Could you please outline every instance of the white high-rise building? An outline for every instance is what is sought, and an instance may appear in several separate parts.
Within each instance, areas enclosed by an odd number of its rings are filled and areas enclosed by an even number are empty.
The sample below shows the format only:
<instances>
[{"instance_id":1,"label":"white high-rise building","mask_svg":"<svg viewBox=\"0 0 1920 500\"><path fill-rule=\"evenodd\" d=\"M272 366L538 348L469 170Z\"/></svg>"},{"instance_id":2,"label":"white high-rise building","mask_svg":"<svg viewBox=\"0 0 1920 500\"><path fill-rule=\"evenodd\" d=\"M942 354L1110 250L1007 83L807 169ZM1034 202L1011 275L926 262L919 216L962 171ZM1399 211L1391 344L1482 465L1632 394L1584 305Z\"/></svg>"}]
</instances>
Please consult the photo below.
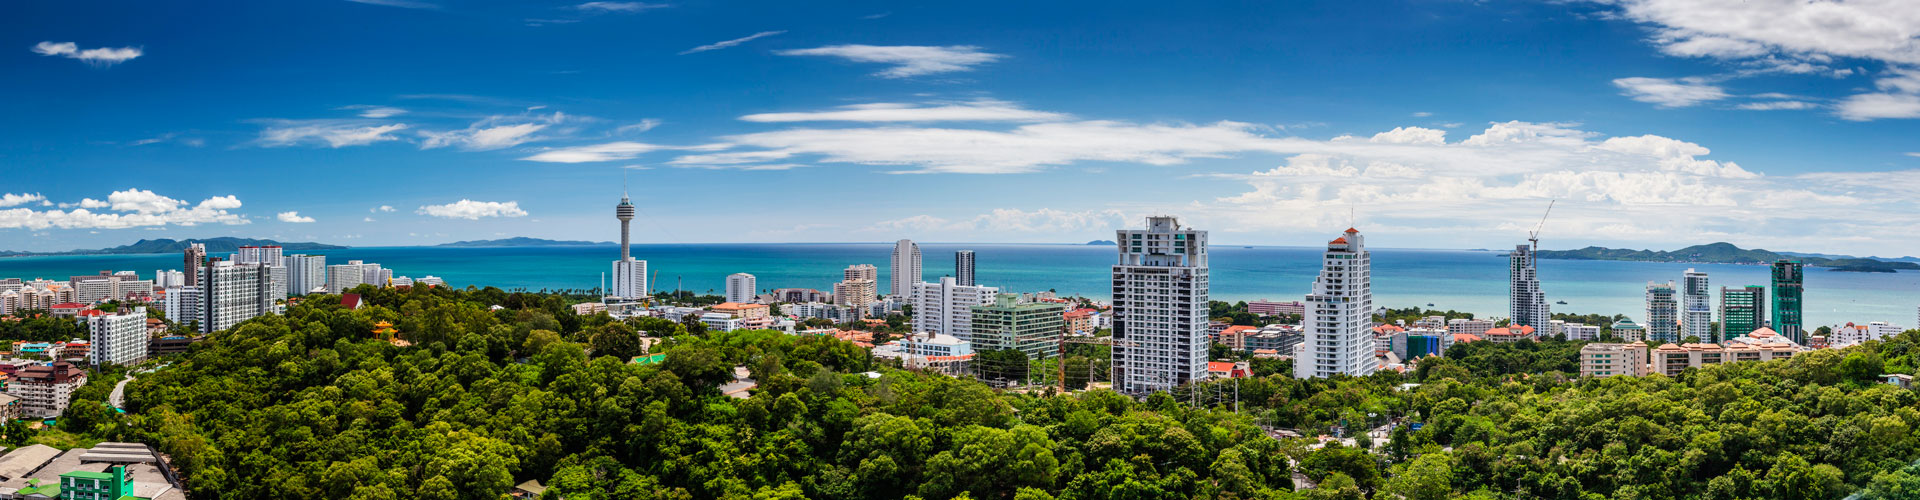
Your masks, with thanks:
<instances>
[{"instance_id":1,"label":"white high-rise building","mask_svg":"<svg viewBox=\"0 0 1920 500\"><path fill-rule=\"evenodd\" d=\"M912 326L914 333L925 333L954 336L963 341L971 341L972 307L993 304L998 292L996 287L959 285L955 277L943 277L936 283L922 282L913 284L910 291L913 310Z\"/></svg>"},{"instance_id":2,"label":"white high-rise building","mask_svg":"<svg viewBox=\"0 0 1920 500\"><path fill-rule=\"evenodd\" d=\"M286 258L288 283L287 290L291 295L305 295L311 293L317 288L325 289L327 285L327 272L326 257L322 255L312 255L296 254Z\"/></svg>"},{"instance_id":3,"label":"white high-rise building","mask_svg":"<svg viewBox=\"0 0 1920 500\"><path fill-rule=\"evenodd\" d=\"M1647 323L1645 326L1645 340L1664 342L1676 342L1680 340L1678 322L1678 302L1675 296L1675 288L1672 280L1665 283L1648 282L1646 292Z\"/></svg>"},{"instance_id":4,"label":"white high-rise building","mask_svg":"<svg viewBox=\"0 0 1920 500\"><path fill-rule=\"evenodd\" d=\"M273 312L272 284L269 266L257 264L240 264L229 261L216 261L202 268L200 289L203 312L201 323L202 332L208 332L227 329L248 319Z\"/></svg>"},{"instance_id":5,"label":"white high-rise building","mask_svg":"<svg viewBox=\"0 0 1920 500\"><path fill-rule=\"evenodd\" d=\"M955 274L957 283L962 286L973 286L977 284L975 280L976 276L975 252L970 250L959 250L955 256Z\"/></svg>"},{"instance_id":6,"label":"white high-rise building","mask_svg":"<svg viewBox=\"0 0 1920 500\"><path fill-rule=\"evenodd\" d=\"M290 274L280 246L243 246L238 248L234 256L234 261L239 264L250 264L267 265L274 281L274 288L271 292L272 296L282 299L288 296L289 288Z\"/></svg>"},{"instance_id":7,"label":"white high-rise building","mask_svg":"<svg viewBox=\"0 0 1920 500\"><path fill-rule=\"evenodd\" d=\"M379 284L368 281L371 273L376 279L380 268L379 264L367 264L359 260L350 260L345 264L327 265L327 290L331 293L343 293L362 284Z\"/></svg>"},{"instance_id":8,"label":"white high-rise building","mask_svg":"<svg viewBox=\"0 0 1920 500\"><path fill-rule=\"evenodd\" d=\"M1510 324L1516 326L1532 326L1538 331L1544 331L1551 319L1550 305L1546 299L1537 275L1537 240L1528 245L1518 245L1510 255Z\"/></svg>"},{"instance_id":9,"label":"white high-rise building","mask_svg":"<svg viewBox=\"0 0 1920 500\"><path fill-rule=\"evenodd\" d=\"M1682 334L1680 338L1695 337L1701 342L1712 342L1716 339L1712 322L1713 313L1712 302L1712 291L1709 286L1708 274L1691 268L1685 270L1683 282L1684 306L1681 321Z\"/></svg>"},{"instance_id":10,"label":"white high-rise building","mask_svg":"<svg viewBox=\"0 0 1920 500\"><path fill-rule=\"evenodd\" d=\"M616 298L630 299L642 298L650 296L648 278L647 261L633 259L630 252L630 223L635 216L635 208L629 197L623 194L622 200L616 207L616 214L621 226L621 258L613 262L611 268L612 287L606 294Z\"/></svg>"},{"instance_id":11,"label":"white high-rise building","mask_svg":"<svg viewBox=\"0 0 1920 500\"><path fill-rule=\"evenodd\" d=\"M900 297L905 297L911 293L913 284L921 282L923 278L922 267L922 253L917 244L907 239L902 239L897 241L891 256L890 281L889 295Z\"/></svg>"},{"instance_id":12,"label":"white high-rise building","mask_svg":"<svg viewBox=\"0 0 1920 500\"><path fill-rule=\"evenodd\" d=\"M1371 375L1377 367L1375 338L1371 331L1372 299L1370 285L1370 253L1366 250L1363 238L1356 229L1349 228L1343 235L1329 242L1323 261L1323 268L1305 299L1306 306L1302 321L1303 341L1295 350L1295 378L1325 377L1341 374L1356 376Z\"/></svg>"},{"instance_id":13,"label":"white high-rise building","mask_svg":"<svg viewBox=\"0 0 1920 500\"><path fill-rule=\"evenodd\" d=\"M178 286L165 289L163 302L163 312L167 319L171 320L180 327L192 329L195 322L204 322L201 296L203 291L198 287Z\"/></svg>"},{"instance_id":14,"label":"white high-rise building","mask_svg":"<svg viewBox=\"0 0 1920 500\"><path fill-rule=\"evenodd\" d=\"M185 275L182 271L176 270L156 270L155 277L153 282L154 287L162 289L186 285Z\"/></svg>"},{"instance_id":15,"label":"white high-rise building","mask_svg":"<svg viewBox=\"0 0 1920 500\"><path fill-rule=\"evenodd\" d=\"M725 298L726 302L747 303L754 302L755 294L757 290L756 278L753 274L738 273L727 276L725 290Z\"/></svg>"},{"instance_id":16,"label":"white high-rise building","mask_svg":"<svg viewBox=\"0 0 1920 500\"><path fill-rule=\"evenodd\" d=\"M1207 231L1182 228L1173 216L1148 217L1146 229L1116 231L1118 262L1112 269L1112 337L1112 378L1116 391L1132 394L1161 391L1209 377L1207 367L1209 345Z\"/></svg>"},{"instance_id":17,"label":"white high-rise building","mask_svg":"<svg viewBox=\"0 0 1920 500\"><path fill-rule=\"evenodd\" d=\"M147 313L145 307L132 307L116 313L86 317L86 323L89 331L90 349L89 357L95 366L106 364L125 365L136 363L146 357L148 344L146 330Z\"/></svg>"}]
</instances>

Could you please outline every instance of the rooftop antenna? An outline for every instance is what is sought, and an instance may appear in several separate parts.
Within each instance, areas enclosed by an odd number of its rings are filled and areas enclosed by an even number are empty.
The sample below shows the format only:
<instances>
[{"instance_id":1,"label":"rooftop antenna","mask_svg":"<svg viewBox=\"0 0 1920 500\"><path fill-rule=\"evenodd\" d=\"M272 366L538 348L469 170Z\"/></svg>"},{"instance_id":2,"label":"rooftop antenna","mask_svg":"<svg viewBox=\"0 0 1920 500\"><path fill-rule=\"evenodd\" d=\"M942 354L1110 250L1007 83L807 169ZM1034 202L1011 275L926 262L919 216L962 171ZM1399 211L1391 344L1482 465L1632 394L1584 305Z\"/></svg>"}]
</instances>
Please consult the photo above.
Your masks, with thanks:
<instances>
[{"instance_id":1,"label":"rooftop antenna","mask_svg":"<svg viewBox=\"0 0 1920 500\"><path fill-rule=\"evenodd\" d=\"M1532 246L1533 250L1538 251L1538 235L1543 229L1548 216L1551 212L1551 209L1557 200L1550 200L1550 203L1545 212L1541 220L1532 231L1529 232L1529 240Z\"/></svg>"}]
</instances>

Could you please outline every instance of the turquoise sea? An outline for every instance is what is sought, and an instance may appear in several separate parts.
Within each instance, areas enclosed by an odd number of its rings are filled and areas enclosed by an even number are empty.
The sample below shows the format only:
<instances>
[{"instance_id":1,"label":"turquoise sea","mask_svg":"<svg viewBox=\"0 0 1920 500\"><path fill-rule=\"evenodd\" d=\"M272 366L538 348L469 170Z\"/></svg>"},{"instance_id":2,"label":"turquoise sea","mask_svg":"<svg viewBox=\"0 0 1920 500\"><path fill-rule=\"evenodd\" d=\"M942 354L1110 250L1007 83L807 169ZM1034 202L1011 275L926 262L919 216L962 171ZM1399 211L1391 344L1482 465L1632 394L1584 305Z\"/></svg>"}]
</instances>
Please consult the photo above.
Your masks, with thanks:
<instances>
[{"instance_id":1,"label":"turquoise sea","mask_svg":"<svg viewBox=\"0 0 1920 500\"><path fill-rule=\"evenodd\" d=\"M648 260L656 273L655 288L719 293L728 274L742 272L756 274L760 288L793 287L828 290L847 264L873 264L880 269L883 290L892 243L851 243L847 244L697 244L635 245L635 257ZM380 263L401 276L438 275L454 286L474 285L529 289L594 288L619 250L613 246L448 248L436 247L366 247L323 252L332 264L354 259ZM1506 315L1506 259L1488 251L1374 249L1374 290L1378 307L1427 306L1501 316ZM1116 254L1111 246L922 243L926 279L952 274L953 251L967 249L977 251L979 282L1009 291L1055 290L1104 300L1109 293L1108 273ZM1556 312L1623 314L1642 320L1645 282L1676 280L1691 266L1709 273L1712 286L1767 285L1768 269L1764 266L1553 260L1542 260L1539 271L1546 292ZM1913 328L1920 299L1920 272L1884 273L1844 273L1808 268L1805 297L1808 326L1882 320ZM1299 300L1318 271L1318 249L1299 247L1248 247L1219 245L1211 248L1211 296L1216 300ZM134 270L145 278L156 270L180 268L179 254L67 256L0 258L0 277L59 279L106 270Z\"/></svg>"}]
</instances>

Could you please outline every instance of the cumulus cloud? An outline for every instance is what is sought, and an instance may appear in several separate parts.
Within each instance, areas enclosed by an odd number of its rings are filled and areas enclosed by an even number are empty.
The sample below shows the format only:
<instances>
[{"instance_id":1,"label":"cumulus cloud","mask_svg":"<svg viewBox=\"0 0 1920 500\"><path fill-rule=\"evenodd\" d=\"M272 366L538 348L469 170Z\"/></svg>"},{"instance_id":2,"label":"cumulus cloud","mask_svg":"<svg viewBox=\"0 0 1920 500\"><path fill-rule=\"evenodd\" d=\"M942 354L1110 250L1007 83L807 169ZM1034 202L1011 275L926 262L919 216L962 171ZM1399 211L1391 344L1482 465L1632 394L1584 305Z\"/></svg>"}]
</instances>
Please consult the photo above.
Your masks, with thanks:
<instances>
[{"instance_id":1,"label":"cumulus cloud","mask_svg":"<svg viewBox=\"0 0 1920 500\"><path fill-rule=\"evenodd\" d=\"M1816 104L1804 101L1790 101L1765 101L1744 103L1736 106L1737 109L1750 110L1800 110L1817 108Z\"/></svg>"},{"instance_id":2,"label":"cumulus cloud","mask_svg":"<svg viewBox=\"0 0 1920 500\"><path fill-rule=\"evenodd\" d=\"M8 207L38 202L42 202L47 201L45 197L37 193L25 193L21 194L5 193L0 193L0 207Z\"/></svg>"},{"instance_id":3,"label":"cumulus cloud","mask_svg":"<svg viewBox=\"0 0 1920 500\"><path fill-rule=\"evenodd\" d=\"M119 229L136 227L173 225L188 226L206 223L237 225L250 223L244 216L228 212L241 206L239 199L231 195L212 197L195 204L157 194L149 190L132 189L110 193L105 201L85 199L78 203L61 203L60 209L36 210L29 208L16 208L0 210L0 229L21 228L37 230L49 228Z\"/></svg>"},{"instance_id":4,"label":"cumulus cloud","mask_svg":"<svg viewBox=\"0 0 1920 500\"><path fill-rule=\"evenodd\" d=\"M851 44L779 51L775 54L791 56L822 56L843 58L855 62L878 63L893 66L874 75L888 78L900 78L950 72L972 71L976 66L1002 59L1004 55L985 52L976 46L880 46Z\"/></svg>"},{"instance_id":5,"label":"cumulus cloud","mask_svg":"<svg viewBox=\"0 0 1920 500\"><path fill-rule=\"evenodd\" d=\"M35 53L45 56L63 57L78 60L97 67L107 67L143 56L143 49L136 47L104 48L80 49L75 42L58 42L42 41L30 49Z\"/></svg>"},{"instance_id":6,"label":"cumulus cloud","mask_svg":"<svg viewBox=\"0 0 1920 500\"><path fill-rule=\"evenodd\" d=\"M463 199L456 202L439 205L427 205L417 208L417 213L436 217L475 220L485 217L521 217L528 214L518 206L517 201L497 202L477 201Z\"/></svg>"},{"instance_id":7,"label":"cumulus cloud","mask_svg":"<svg viewBox=\"0 0 1920 500\"><path fill-rule=\"evenodd\" d=\"M722 41L696 47L680 52L679 55L686 55L701 52L723 49L737 46L758 39L782 34L786 32L785 30L780 30L776 31L764 31L743 37L739 38Z\"/></svg>"},{"instance_id":8,"label":"cumulus cloud","mask_svg":"<svg viewBox=\"0 0 1920 500\"><path fill-rule=\"evenodd\" d=\"M354 105L340 108L346 110L352 110L357 111L357 115L363 118L379 119L392 117L407 113L407 110L400 108L387 106L365 105Z\"/></svg>"},{"instance_id":9,"label":"cumulus cloud","mask_svg":"<svg viewBox=\"0 0 1920 500\"><path fill-rule=\"evenodd\" d=\"M1637 101L1653 103L1661 107L1686 107L1730 97L1720 87L1696 78L1671 79L1642 77L1613 79L1614 85L1622 90L1622 94Z\"/></svg>"},{"instance_id":10,"label":"cumulus cloud","mask_svg":"<svg viewBox=\"0 0 1920 500\"><path fill-rule=\"evenodd\" d=\"M290 211L286 212L281 212L276 215L279 221L290 223L311 223L316 221L313 218L299 215L298 211Z\"/></svg>"},{"instance_id":11,"label":"cumulus cloud","mask_svg":"<svg viewBox=\"0 0 1920 500\"><path fill-rule=\"evenodd\" d=\"M407 124L370 122L359 120L323 120L262 120L265 126L253 144L264 147L283 147L301 145L322 145L333 148L360 146L399 139L394 133L408 128Z\"/></svg>"},{"instance_id":12,"label":"cumulus cloud","mask_svg":"<svg viewBox=\"0 0 1920 500\"><path fill-rule=\"evenodd\" d=\"M978 121L1006 121L1021 122L1054 121L1066 118L1064 114L1030 110L1009 102L987 99L980 99L961 103L932 104L876 103L851 105L823 111L763 113L741 116L741 120L752 122L796 122L819 121L887 122Z\"/></svg>"},{"instance_id":13,"label":"cumulus cloud","mask_svg":"<svg viewBox=\"0 0 1920 500\"><path fill-rule=\"evenodd\" d=\"M389 205L382 205L377 207L370 209L370 213L382 212L386 212L390 213L395 211L395 208Z\"/></svg>"}]
</instances>

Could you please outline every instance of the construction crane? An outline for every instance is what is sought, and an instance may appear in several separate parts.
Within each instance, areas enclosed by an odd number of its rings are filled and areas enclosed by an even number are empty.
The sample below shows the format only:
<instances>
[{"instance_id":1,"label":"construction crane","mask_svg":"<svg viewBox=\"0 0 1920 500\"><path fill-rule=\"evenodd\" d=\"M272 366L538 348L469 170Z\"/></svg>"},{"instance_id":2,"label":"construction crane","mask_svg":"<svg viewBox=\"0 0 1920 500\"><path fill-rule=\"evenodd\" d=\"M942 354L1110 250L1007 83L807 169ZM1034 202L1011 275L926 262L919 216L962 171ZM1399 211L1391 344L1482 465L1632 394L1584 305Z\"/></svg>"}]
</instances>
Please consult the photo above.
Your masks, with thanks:
<instances>
[{"instance_id":1,"label":"construction crane","mask_svg":"<svg viewBox=\"0 0 1920 500\"><path fill-rule=\"evenodd\" d=\"M1529 231L1529 240L1534 251L1538 251L1538 234L1544 229L1544 224L1551 212L1551 209L1557 200L1551 200L1542 218L1533 230Z\"/></svg>"}]
</instances>

